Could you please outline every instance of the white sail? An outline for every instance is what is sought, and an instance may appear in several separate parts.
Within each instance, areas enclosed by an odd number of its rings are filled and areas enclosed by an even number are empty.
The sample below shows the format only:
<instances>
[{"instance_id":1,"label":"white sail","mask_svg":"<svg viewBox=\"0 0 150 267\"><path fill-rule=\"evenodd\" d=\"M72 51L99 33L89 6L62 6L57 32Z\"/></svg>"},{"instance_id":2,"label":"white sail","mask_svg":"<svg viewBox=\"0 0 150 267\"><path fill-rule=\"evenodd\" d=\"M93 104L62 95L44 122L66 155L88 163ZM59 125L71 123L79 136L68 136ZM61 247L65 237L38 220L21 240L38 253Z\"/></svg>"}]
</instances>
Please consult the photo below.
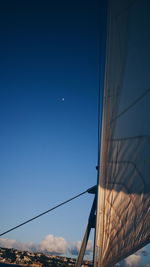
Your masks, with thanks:
<instances>
[{"instance_id":1,"label":"white sail","mask_svg":"<svg viewBox=\"0 0 150 267\"><path fill-rule=\"evenodd\" d=\"M96 227L95 252L95 257L94 266L103 267L108 267L112 266L124 258L130 255L150 242L150 0L108 0L108 16L105 75L102 126L101 151L99 167L100 176L98 186L98 197Z\"/></svg>"}]
</instances>

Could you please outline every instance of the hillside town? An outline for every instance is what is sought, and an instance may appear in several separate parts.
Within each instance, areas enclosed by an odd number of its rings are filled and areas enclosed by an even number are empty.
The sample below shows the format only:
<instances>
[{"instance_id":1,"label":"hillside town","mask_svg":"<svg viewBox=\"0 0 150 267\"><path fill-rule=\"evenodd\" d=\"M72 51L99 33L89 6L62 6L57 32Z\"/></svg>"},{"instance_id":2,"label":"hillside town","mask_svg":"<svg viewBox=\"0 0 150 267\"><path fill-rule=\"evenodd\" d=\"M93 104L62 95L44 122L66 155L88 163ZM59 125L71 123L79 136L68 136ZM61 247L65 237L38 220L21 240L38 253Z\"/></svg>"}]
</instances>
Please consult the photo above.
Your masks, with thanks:
<instances>
[{"instance_id":1,"label":"hillside town","mask_svg":"<svg viewBox=\"0 0 150 267\"><path fill-rule=\"evenodd\" d=\"M52 255L40 253L34 253L27 251L21 251L11 248L0 248L0 266L6 264L6 267L8 263L9 264L22 266L37 267L74 267L76 259L71 258ZM88 261L85 261L82 267L86 267L91 265L92 264Z\"/></svg>"}]
</instances>

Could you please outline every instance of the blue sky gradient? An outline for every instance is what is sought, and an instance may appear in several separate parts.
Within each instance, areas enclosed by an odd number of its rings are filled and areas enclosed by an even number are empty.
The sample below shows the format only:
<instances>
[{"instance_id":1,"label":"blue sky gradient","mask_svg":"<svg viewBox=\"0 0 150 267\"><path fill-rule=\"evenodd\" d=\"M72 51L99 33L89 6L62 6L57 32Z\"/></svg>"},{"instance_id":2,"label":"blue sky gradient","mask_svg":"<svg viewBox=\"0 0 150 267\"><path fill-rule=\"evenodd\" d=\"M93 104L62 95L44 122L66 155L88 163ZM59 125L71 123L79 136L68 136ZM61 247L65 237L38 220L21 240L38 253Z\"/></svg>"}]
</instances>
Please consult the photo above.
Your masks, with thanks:
<instances>
[{"instance_id":1,"label":"blue sky gradient","mask_svg":"<svg viewBox=\"0 0 150 267\"><path fill-rule=\"evenodd\" d=\"M1 232L6 229L70 197L75 194L84 190L96 183L97 141L97 118L98 72L97 68L98 42L97 34L99 28L97 2L88 3L77 1L73 4L68 2L51 3L47 0L42 3L35 1L15 1L13 4L10 0L1 7L1 40L0 47L1 54L0 109L0 157L1 165L0 169L1 183L1 203L5 203L1 208ZM61 209L40 219L40 220L8 234L6 238L13 238L22 241L39 241L45 235L49 233L63 236L70 240L80 240L82 231L86 221L93 196L88 195ZM80 224L74 224L77 217Z\"/></svg>"}]
</instances>

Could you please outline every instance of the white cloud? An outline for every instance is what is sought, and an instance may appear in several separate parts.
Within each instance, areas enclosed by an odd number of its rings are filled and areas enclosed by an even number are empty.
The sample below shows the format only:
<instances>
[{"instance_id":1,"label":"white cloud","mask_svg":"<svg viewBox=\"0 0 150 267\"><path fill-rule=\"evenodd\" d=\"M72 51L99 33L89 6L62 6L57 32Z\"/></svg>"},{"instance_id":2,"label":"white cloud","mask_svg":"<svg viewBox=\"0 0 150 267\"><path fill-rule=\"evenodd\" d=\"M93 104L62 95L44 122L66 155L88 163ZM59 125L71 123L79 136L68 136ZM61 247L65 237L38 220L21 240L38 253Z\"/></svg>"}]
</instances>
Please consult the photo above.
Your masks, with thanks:
<instances>
[{"instance_id":1,"label":"white cloud","mask_svg":"<svg viewBox=\"0 0 150 267\"><path fill-rule=\"evenodd\" d=\"M43 252L48 252L56 254L56 253L58 254L62 254L66 253L68 245L68 242L62 237L56 237L52 235L48 235L40 242L39 246L39 250Z\"/></svg>"},{"instance_id":2,"label":"white cloud","mask_svg":"<svg viewBox=\"0 0 150 267\"><path fill-rule=\"evenodd\" d=\"M141 260L141 255L137 254L134 254L125 259L126 266L129 267L138 267Z\"/></svg>"}]
</instances>

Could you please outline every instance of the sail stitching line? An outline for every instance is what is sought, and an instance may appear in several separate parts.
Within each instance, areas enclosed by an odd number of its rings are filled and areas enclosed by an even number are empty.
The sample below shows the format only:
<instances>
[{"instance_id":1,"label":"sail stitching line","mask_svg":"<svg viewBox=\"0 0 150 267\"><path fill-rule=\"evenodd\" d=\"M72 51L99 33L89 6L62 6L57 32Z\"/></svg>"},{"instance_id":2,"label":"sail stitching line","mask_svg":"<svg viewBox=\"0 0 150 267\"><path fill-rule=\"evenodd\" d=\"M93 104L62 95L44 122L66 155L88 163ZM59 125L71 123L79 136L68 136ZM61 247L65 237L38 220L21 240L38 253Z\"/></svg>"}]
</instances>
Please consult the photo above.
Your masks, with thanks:
<instances>
[{"instance_id":1,"label":"sail stitching line","mask_svg":"<svg viewBox=\"0 0 150 267\"><path fill-rule=\"evenodd\" d=\"M141 179L142 182L145 188L146 185L142 175L134 162L130 161L117 161L117 163L121 164L126 163L124 164L129 164L133 165L135 170L136 170L138 174ZM115 161L112 161L110 162L111 164L116 163Z\"/></svg>"},{"instance_id":2,"label":"sail stitching line","mask_svg":"<svg viewBox=\"0 0 150 267\"><path fill-rule=\"evenodd\" d=\"M148 139L149 142L150 140L150 136L142 135L144 136L140 135L142 136L133 136L129 137L119 138L112 139L109 141L123 141L133 139L139 139L137 138L141 139L139 138L144 139Z\"/></svg>"},{"instance_id":3,"label":"sail stitching line","mask_svg":"<svg viewBox=\"0 0 150 267\"><path fill-rule=\"evenodd\" d=\"M131 103L130 105L117 115L116 117L112 118L108 124L108 125L112 124L112 123L123 115L127 112L132 108L140 101L148 94L150 93L150 89L149 87L146 91L145 89L145 92Z\"/></svg>"}]
</instances>

